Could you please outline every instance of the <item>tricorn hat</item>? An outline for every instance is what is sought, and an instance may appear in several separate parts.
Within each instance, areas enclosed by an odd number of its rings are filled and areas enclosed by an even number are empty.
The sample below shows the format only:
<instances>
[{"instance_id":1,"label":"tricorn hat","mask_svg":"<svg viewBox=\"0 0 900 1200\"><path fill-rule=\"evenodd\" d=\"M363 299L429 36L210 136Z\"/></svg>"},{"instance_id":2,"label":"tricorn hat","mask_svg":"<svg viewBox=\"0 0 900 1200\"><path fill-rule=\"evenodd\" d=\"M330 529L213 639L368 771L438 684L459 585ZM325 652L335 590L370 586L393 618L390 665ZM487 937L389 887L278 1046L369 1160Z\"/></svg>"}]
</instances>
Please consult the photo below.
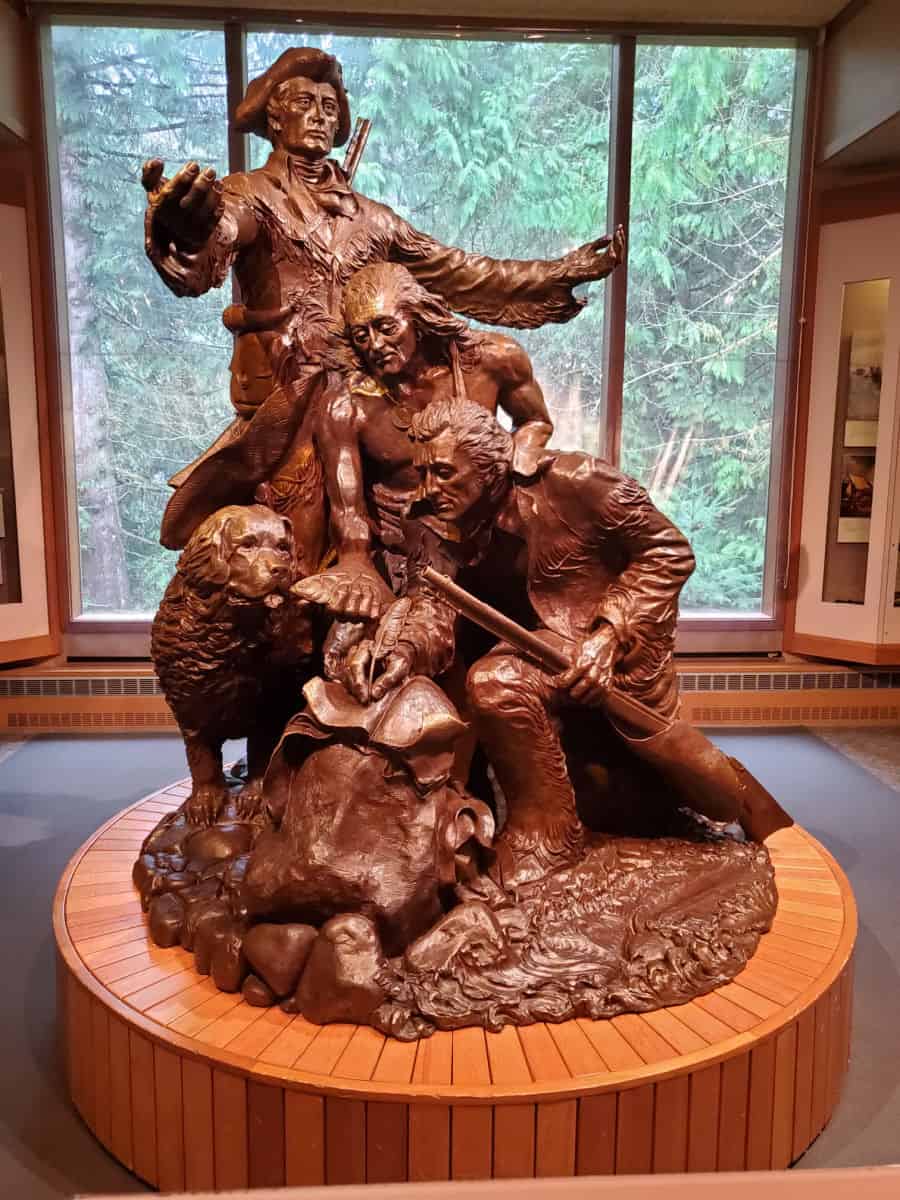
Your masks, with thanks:
<instances>
[{"instance_id":1,"label":"tricorn hat","mask_svg":"<svg viewBox=\"0 0 900 1200\"><path fill-rule=\"evenodd\" d=\"M339 122L333 145L342 146L347 140L351 130L349 105L343 82L341 65L334 56L313 47L295 47L287 50L261 75L249 83L243 100L236 108L234 126L238 132L255 133L263 137L267 137L267 123L266 108L273 92L278 85L296 77L305 77L320 83L329 83L336 91L339 107Z\"/></svg>"}]
</instances>

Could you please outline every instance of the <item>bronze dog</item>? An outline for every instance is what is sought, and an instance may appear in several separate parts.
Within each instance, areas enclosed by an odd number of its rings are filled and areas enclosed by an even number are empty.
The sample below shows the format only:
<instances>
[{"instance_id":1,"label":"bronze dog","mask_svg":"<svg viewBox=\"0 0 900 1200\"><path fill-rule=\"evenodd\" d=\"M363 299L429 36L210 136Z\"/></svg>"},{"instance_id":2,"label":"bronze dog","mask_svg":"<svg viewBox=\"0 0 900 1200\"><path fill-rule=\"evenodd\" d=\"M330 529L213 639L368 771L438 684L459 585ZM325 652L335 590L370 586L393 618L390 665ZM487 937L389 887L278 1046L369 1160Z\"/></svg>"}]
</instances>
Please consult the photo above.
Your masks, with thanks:
<instances>
[{"instance_id":1,"label":"bronze dog","mask_svg":"<svg viewBox=\"0 0 900 1200\"><path fill-rule=\"evenodd\" d=\"M192 780L192 792L183 809L190 823L209 824L216 820L229 795L222 767L222 745L226 739L247 736L248 779L237 799L238 816L253 817L262 805L262 780L270 756L288 719L301 703L304 664L313 652L308 606L288 594L294 579L294 549L291 522L261 505L223 507L198 526L178 561L176 572L165 593L151 630L151 655L165 695L182 732Z\"/></svg>"}]
</instances>

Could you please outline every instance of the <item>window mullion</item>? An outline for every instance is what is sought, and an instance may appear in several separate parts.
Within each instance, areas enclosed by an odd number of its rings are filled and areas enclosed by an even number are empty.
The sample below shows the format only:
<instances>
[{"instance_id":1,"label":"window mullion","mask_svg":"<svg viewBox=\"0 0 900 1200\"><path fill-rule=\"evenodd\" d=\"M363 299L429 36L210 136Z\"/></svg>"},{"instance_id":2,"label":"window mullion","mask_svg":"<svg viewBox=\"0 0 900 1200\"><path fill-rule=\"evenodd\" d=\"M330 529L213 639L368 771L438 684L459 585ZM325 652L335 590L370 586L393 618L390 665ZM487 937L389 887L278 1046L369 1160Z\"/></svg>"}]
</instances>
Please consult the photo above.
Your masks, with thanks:
<instances>
[{"instance_id":1,"label":"window mullion","mask_svg":"<svg viewBox=\"0 0 900 1200\"><path fill-rule=\"evenodd\" d=\"M630 203L632 141L636 45L635 36L623 36L616 39L613 47L610 108L610 156L607 216L608 232L613 233L620 223L628 230ZM620 461L626 325L628 263L627 259L609 276L604 313L603 362L603 404L604 420L601 426L600 454L616 466Z\"/></svg>"}]
</instances>

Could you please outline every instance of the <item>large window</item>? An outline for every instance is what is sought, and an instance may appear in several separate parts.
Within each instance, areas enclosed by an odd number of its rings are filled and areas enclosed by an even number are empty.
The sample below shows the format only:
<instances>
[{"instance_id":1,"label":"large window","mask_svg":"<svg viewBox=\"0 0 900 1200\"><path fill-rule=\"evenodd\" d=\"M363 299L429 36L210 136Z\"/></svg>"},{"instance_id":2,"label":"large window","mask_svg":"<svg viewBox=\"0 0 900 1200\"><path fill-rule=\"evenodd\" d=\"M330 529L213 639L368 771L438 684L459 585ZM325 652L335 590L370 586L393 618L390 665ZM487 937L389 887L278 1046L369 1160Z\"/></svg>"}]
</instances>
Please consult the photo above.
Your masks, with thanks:
<instances>
[{"instance_id":1,"label":"large window","mask_svg":"<svg viewBox=\"0 0 900 1200\"><path fill-rule=\"evenodd\" d=\"M144 256L142 162L149 157L162 157L170 170L193 158L227 172L224 33L186 29L108 28L62 25L52 28L52 75L58 193L57 227L64 264L64 365L69 387L68 468L72 522L73 590L85 615L154 611L173 570L175 558L159 546L159 522L169 491L166 480L207 446L230 419L227 383L230 339L220 320L224 296L218 292L190 302L176 299L157 277Z\"/></svg>"},{"instance_id":2,"label":"large window","mask_svg":"<svg viewBox=\"0 0 900 1200\"><path fill-rule=\"evenodd\" d=\"M623 468L640 479L693 542L698 565L682 596L682 609L754 614L762 611L772 444L786 195L796 53L785 48L637 45L631 186L631 233L622 437Z\"/></svg>"},{"instance_id":3,"label":"large window","mask_svg":"<svg viewBox=\"0 0 900 1200\"><path fill-rule=\"evenodd\" d=\"M791 47L677 45L638 40L635 72L624 387L610 409L621 414L622 468L636 476L693 540L699 567L685 594L685 608L696 613L761 614L771 603L768 508L774 427L783 396L778 395L779 318L797 50ZM219 316L231 297L227 290L181 301L169 293L143 257L141 162L154 155L174 169L191 158L227 171L225 33L183 28L102 28L60 24L51 28L45 66L56 96L49 122L65 264L64 318L73 554L77 567L75 615L152 612L175 563L156 540L170 476L209 444L228 422L229 340ZM544 37L396 36L307 31L305 25L286 32L256 27L244 32L249 78L261 72L290 44L317 44L341 58L353 113L372 118L373 130L354 185L445 242L500 257L553 257L606 230L614 41ZM588 288L589 306L572 323L515 334L528 348L555 422L553 445L597 452L603 443L604 306L611 302L606 284ZM253 136L247 166L261 166L270 147Z\"/></svg>"}]
</instances>

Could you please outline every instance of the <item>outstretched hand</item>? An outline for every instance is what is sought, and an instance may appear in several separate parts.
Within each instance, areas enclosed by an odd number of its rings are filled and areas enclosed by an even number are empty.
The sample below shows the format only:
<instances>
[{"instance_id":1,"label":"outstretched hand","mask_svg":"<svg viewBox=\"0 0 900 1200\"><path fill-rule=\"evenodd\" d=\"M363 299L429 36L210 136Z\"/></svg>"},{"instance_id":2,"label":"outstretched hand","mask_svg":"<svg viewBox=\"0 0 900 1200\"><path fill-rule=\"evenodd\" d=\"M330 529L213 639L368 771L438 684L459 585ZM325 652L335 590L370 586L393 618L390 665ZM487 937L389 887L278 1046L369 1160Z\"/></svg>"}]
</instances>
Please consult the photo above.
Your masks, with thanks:
<instances>
[{"instance_id":1,"label":"outstretched hand","mask_svg":"<svg viewBox=\"0 0 900 1200\"><path fill-rule=\"evenodd\" d=\"M205 244L218 223L224 211L221 182L211 166L201 171L198 162L189 162L170 179L166 179L163 174L164 165L161 159L151 159L145 163L142 172L142 184L147 192L154 219L177 244L189 250L198 248Z\"/></svg>"},{"instance_id":2,"label":"outstretched hand","mask_svg":"<svg viewBox=\"0 0 900 1200\"><path fill-rule=\"evenodd\" d=\"M613 235L604 235L572 251L560 260L563 266L565 279L572 286L606 278L625 257L626 240L623 226L619 225Z\"/></svg>"}]
</instances>

